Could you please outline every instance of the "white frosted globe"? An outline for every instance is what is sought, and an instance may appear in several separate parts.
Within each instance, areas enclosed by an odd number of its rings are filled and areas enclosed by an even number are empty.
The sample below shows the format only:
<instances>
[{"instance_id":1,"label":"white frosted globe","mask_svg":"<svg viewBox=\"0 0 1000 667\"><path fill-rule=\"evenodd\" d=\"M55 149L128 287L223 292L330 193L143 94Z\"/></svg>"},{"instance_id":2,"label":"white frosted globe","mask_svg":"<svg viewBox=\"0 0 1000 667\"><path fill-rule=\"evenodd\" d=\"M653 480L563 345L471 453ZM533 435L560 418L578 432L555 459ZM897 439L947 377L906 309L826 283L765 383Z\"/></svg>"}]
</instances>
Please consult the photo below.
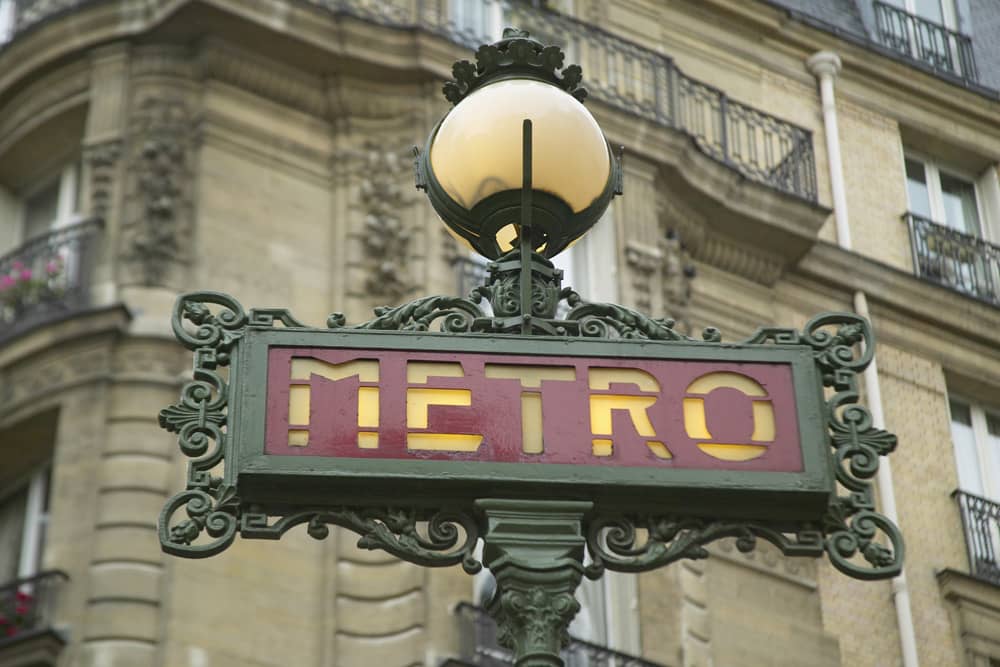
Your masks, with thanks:
<instances>
[{"instance_id":1,"label":"white frosted globe","mask_svg":"<svg viewBox=\"0 0 1000 667\"><path fill-rule=\"evenodd\" d=\"M526 79L512 79L489 84L467 96L442 121L431 146L430 163L435 176L446 193L467 210L492 194L508 190L520 189L522 184L522 123L525 118L532 120L532 188L557 196L577 214L591 205L604 191L609 179L611 164L607 143L597 122L583 104L561 89L548 83Z\"/></svg>"}]
</instances>

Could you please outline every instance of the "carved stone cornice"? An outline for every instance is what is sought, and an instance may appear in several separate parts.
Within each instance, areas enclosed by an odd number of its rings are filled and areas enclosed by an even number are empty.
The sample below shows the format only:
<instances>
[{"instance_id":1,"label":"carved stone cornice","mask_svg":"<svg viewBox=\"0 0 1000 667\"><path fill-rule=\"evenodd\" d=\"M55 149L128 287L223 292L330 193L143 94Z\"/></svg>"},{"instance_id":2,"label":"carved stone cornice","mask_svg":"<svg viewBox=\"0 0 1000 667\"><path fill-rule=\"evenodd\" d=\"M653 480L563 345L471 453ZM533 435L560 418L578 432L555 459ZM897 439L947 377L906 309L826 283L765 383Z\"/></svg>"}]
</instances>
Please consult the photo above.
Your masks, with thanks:
<instances>
[{"instance_id":1,"label":"carved stone cornice","mask_svg":"<svg viewBox=\"0 0 1000 667\"><path fill-rule=\"evenodd\" d=\"M205 41L197 57L202 77L215 79L300 111L319 117L327 116L328 102L323 82L319 76L309 75L301 69L288 66L216 39Z\"/></svg>"},{"instance_id":2,"label":"carved stone cornice","mask_svg":"<svg viewBox=\"0 0 1000 667\"><path fill-rule=\"evenodd\" d=\"M62 390L87 382L98 381L109 377L112 365L111 336L118 336L127 330L130 315L124 307L118 305L107 308L98 309L39 329L6 344L0 350L0 427L18 421L24 409L37 410L39 402Z\"/></svg>"},{"instance_id":3,"label":"carved stone cornice","mask_svg":"<svg viewBox=\"0 0 1000 667\"><path fill-rule=\"evenodd\" d=\"M686 203L681 197L666 195L660 205L661 223L666 234L675 233L692 258L726 271L768 286L773 286L781 276L790 259L753 244L727 236L715 227L710 219L696 208Z\"/></svg>"}]
</instances>

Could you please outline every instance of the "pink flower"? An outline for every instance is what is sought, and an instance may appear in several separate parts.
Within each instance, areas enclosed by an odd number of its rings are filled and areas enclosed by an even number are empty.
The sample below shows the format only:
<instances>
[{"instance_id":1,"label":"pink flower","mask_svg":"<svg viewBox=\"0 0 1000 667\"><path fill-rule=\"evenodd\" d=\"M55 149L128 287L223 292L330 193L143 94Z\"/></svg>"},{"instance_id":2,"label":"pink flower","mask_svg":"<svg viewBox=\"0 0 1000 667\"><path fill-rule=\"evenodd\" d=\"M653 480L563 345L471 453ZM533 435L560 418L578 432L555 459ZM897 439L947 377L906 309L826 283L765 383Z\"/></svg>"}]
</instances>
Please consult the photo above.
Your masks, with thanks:
<instances>
[{"instance_id":1,"label":"pink flower","mask_svg":"<svg viewBox=\"0 0 1000 667\"><path fill-rule=\"evenodd\" d=\"M29 602L33 599L32 595L23 591L17 591L15 594L16 601L21 602Z\"/></svg>"},{"instance_id":2,"label":"pink flower","mask_svg":"<svg viewBox=\"0 0 1000 667\"><path fill-rule=\"evenodd\" d=\"M0 290L5 290L13 286L16 281L9 275L5 275L0 278Z\"/></svg>"},{"instance_id":3,"label":"pink flower","mask_svg":"<svg viewBox=\"0 0 1000 667\"><path fill-rule=\"evenodd\" d=\"M25 268L20 272L20 277L22 281L27 281L31 280L32 276L32 269Z\"/></svg>"},{"instance_id":4,"label":"pink flower","mask_svg":"<svg viewBox=\"0 0 1000 667\"><path fill-rule=\"evenodd\" d=\"M24 265L22 262L18 261L14 261L12 265L12 270L17 271L24 269Z\"/></svg>"}]
</instances>

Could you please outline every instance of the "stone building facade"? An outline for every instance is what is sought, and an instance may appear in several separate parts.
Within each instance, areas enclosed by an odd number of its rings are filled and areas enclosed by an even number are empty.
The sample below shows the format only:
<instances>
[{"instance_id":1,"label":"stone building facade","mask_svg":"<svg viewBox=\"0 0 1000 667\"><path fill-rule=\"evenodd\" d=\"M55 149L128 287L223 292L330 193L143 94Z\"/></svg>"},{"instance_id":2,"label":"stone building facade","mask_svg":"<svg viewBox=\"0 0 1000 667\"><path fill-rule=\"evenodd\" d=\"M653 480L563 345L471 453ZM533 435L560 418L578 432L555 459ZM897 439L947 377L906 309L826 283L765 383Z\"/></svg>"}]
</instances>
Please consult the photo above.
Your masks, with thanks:
<instances>
[{"instance_id":1,"label":"stone building facade","mask_svg":"<svg viewBox=\"0 0 1000 667\"><path fill-rule=\"evenodd\" d=\"M155 418L189 376L191 356L174 341L169 316L177 294L201 288L230 293L247 305L285 307L317 327L336 309L357 323L377 307L428 293L456 293L478 265L454 244L413 182L411 151L449 107L439 90L453 63L511 23L565 47L570 61L582 64L592 111L612 143L626 146L625 191L591 235L562 261L586 299L616 301L736 340L764 325L800 326L820 311L861 309L871 317L878 339L878 368L864 388L900 444L879 487L881 504L892 503L907 541L905 579L871 583L846 579L824 562L785 558L765 544L746 556L722 540L707 559L636 576L616 575L586 589L576 637L621 652L617 657L577 642L574 665L626 664L624 654L665 666L1000 665L1000 301L1000 10L991 0L607 0L557 0L529 3L482 0L0 0L0 579L0 664L101 667L501 665L473 608L488 583L453 569L427 570L355 547L351 534L335 531L322 543L294 531L279 542L243 541L211 560L186 561L161 554L154 522L166 498L184 485L184 459Z\"/></svg>"}]
</instances>

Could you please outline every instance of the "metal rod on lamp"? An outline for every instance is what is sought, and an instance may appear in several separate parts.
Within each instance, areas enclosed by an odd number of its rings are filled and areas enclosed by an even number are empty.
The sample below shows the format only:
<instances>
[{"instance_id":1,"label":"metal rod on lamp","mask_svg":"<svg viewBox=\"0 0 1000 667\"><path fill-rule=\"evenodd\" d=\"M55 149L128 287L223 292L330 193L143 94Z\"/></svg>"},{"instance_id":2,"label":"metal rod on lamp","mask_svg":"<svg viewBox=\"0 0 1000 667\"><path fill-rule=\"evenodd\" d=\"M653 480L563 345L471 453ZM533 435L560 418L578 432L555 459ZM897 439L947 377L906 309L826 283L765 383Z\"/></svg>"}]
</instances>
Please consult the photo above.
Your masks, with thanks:
<instances>
[{"instance_id":1,"label":"metal rod on lamp","mask_svg":"<svg viewBox=\"0 0 1000 667\"><path fill-rule=\"evenodd\" d=\"M521 263L520 284L521 330L524 335L531 333L531 320L532 308L531 301L532 255L533 249L531 240L532 234L531 224L532 210L532 120L525 118L522 125L522 174L520 240L520 259Z\"/></svg>"}]
</instances>

